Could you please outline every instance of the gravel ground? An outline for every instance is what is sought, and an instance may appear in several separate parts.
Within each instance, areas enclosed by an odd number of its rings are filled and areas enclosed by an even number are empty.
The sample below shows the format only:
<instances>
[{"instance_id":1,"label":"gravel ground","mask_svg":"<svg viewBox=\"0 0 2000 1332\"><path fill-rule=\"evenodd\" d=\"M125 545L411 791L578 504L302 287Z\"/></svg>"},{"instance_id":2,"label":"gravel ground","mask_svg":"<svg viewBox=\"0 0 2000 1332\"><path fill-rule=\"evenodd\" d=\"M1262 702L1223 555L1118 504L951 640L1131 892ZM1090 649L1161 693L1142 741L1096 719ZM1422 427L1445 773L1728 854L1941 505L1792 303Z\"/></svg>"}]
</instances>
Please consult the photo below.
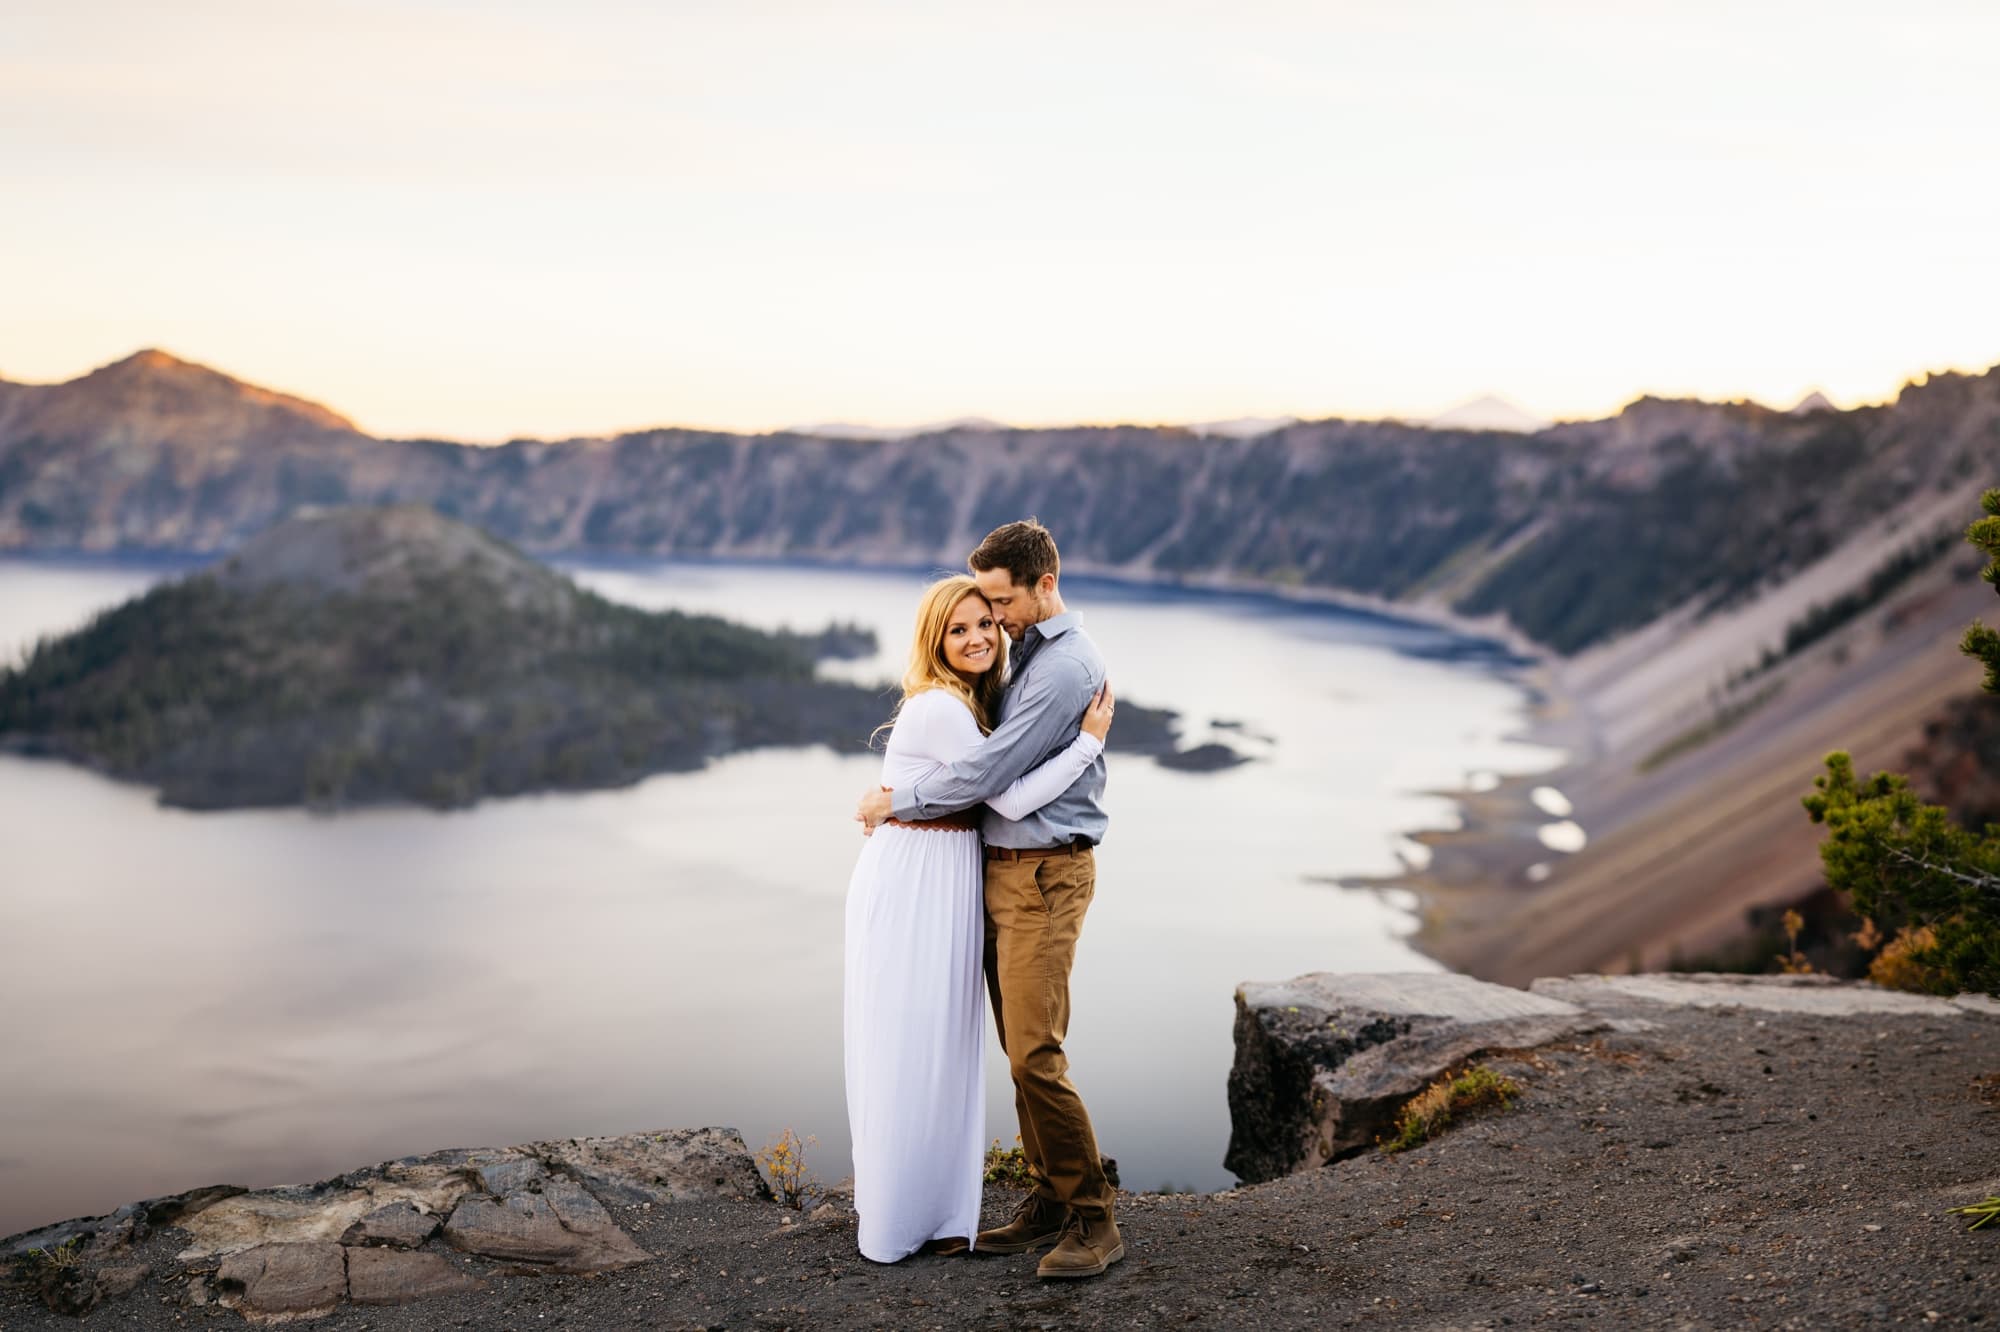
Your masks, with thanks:
<instances>
[{"instance_id":1,"label":"gravel ground","mask_svg":"<svg viewBox=\"0 0 2000 1332\"><path fill-rule=\"evenodd\" d=\"M812 1221L766 1203L687 1204L616 1212L655 1262L598 1277L509 1277L487 1262L453 1256L492 1281L482 1293L389 1309L345 1305L317 1325L331 1329L921 1328L1296 1327L1470 1328L1596 1320L1642 1327L1821 1328L1891 1324L2000 1325L2000 1222L1976 1232L1945 1209L2000 1192L2000 1022L1989 1018L1829 1018L1656 1008L1643 1011L1658 1027L1488 1061L1523 1085L1514 1108L1468 1120L1435 1142L1397 1157L1371 1155L1269 1184L1216 1195L1121 1195L1127 1258L1099 1280L1047 1284L1034 1278L1035 1256L916 1258L885 1268L857 1256L849 1215ZM240 1326L236 1313L182 1304L179 1287L153 1280L85 1316L93 1327ZM0 1329L74 1326L17 1290L0 1293ZM185 1237L169 1228L138 1251L162 1270ZM989 1196L990 1221L1004 1220L1011 1198Z\"/></svg>"}]
</instances>

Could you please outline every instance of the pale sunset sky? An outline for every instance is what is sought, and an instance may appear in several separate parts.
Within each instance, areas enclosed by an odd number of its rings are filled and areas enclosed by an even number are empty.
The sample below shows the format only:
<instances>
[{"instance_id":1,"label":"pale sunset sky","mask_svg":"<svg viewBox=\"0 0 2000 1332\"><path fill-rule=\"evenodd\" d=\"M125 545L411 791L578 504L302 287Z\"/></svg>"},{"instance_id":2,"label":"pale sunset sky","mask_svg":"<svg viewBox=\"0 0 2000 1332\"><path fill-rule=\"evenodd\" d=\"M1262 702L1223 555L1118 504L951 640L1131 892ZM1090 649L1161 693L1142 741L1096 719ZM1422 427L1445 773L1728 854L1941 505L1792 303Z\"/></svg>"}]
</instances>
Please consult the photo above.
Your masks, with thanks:
<instances>
[{"instance_id":1,"label":"pale sunset sky","mask_svg":"<svg viewBox=\"0 0 2000 1332\"><path fill-rule=\"evenodd\" d=\"M761 429L832 420L902 424L978 413L1014 423L1195 421L1253 415L1426 416L1491 391L1546 417L1605 416L1640 392L1789 403L1818 386L1843 406L1885 399L1914 374L2000 363L2000 5L1987 0L1761 3L1751 0L1395 0L1383 3L734 3L13 0L0 34L0 377L64 380L148 345L323 402L377 433L491 440L675 424Z\"/></svg>"}]
</instances>

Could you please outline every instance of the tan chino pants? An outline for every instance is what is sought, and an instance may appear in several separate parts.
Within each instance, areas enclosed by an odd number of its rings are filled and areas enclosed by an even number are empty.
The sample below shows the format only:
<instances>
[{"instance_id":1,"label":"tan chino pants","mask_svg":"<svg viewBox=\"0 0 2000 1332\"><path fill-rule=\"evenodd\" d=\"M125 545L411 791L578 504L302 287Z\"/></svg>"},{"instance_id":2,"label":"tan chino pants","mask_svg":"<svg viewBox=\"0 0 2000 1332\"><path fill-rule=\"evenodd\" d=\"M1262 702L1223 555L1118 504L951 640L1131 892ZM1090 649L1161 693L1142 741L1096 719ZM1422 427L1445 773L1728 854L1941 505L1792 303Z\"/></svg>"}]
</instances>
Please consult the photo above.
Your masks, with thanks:
<instances>
[{"instance_id":1,"label":"tan chino pants","mask_svg":"<svg viewBox=\"0 0 2000 1332\"><path fill-rule=\"evenodd\" d=\"M1070 1014L1069 977L1079 934L1094 891L1094 853L1087 849L1031 860L986 862L984 890L986 910L985 972L999 1036L1009 1060L1024 1154L1037 1179L1037 1191L1094 1219L1110 1217L1115 1194L1106 1178L1088 1114L1070 1079L1063 1047Z\"/></svg>"}]
</instances>

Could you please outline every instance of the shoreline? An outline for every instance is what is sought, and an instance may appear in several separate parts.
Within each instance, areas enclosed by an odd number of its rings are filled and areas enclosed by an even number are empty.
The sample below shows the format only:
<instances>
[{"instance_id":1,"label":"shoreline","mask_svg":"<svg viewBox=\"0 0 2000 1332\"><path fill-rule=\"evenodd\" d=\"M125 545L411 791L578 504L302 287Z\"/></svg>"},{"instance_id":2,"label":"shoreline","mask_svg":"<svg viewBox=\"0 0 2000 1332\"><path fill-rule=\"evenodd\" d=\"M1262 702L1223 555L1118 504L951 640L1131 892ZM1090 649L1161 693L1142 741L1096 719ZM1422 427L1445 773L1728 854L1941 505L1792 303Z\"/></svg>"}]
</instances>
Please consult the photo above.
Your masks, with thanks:
<instances>
[{"instance_id":1,"label":"shoreline","mask_svg":"<svg viewBox=\"0 0 2000 1332\"><path fill-rule=\"evenodd\" d=\"M1593 718L1567 707L1613 706L1617 683L1575 696L1553 695L1528 734L1540 742L1567 747L1568 761L1541 774L1504 776L1487 791L1444 792L1461 812L1462 828L1411 835L1432 853L1429 865L1372 887L1400 887L1417 893L1424 907L1412 945L1447 967L1501 983L1522 984L1540 975L1657 970L1727 948L1752 932L1752 913L1798 905L1825 886L1819 853L1825 832L1800 807L1831 750L1847 751L1861 771L1899 771L1929 722L1956 698L1978 693L1978 670L1957 648L1966 617L1990 612L1990 589L1939 571L1811 648L1736 686L1755 706L1726 695L1691 710L1662 709L1638 718L1617 714L1627 731L1616 745L1592 739ZM1587 841L1571 853L1542 847L1536 829L1557 820L1534 806L1528 794L1542 784L1567 795ZM1693 733L1701 741L1661 758L1672 742ZM1538 862L1550 866L1538 879L1527 873Z\"/></svg>"},{"instance_id":2,"label":"shoreline","mask_svg":"<svg viewBox=\"0 0 2000 1332\"><path fill-rule=\"evenodd\" d=\"M1223 575L1196 577L1149 577L1136 572L1077 561L1070 564L1064 576L1076 584L1128 593L1148 593L1260 603L1293 611L1331 611L1400 628L1424 629L1504 650L1505 656L1494 654L1494 669L1514 672L1553 665L1556 658L1497 615L1474 620L1427 603L1407 603L1331 588L1305 587ZM959 571L931 562L840 562L797 557L658 555L568 548L527 553L558 567L577 566L610 570L655 569L665 566L930 577Z\"/></svg>"},{"instance_id":3,"label":"shoreline","mask_svg":"<svg viewBox=\"0 0 2000 1332\"><path fill-rule=\"evenodd\" d=\"M1148 576L1145 572L1073 561L1068 575L1079 582L1123 590L1245 599L1296 609L1329 609L1398 626L1429 629L1506 649L1509 669L1525 669L1555 661L1549 650L1534 643L1499 615L1475 618L1458 615L1433 603L1400 601L1333 588L1282 584L1241 576ZM801 556L647 554L574 547L547 549L521 547L525 555L555 567L575 565L608 569L671 566L793 570L814 572L928 576L958 571L931 561L890 562L818 560ZM0 551L0 561L84 569L108 569L134 566L178 573L192 572L229 556L232 550L139 547L99 550L66 548L11 548Z\"/></svg>"},{"instance_id":4,"label":"shoreline","mask_svg":"<svg viewBox=\"0 0 2000 1332\"><path fill-rule=\"evenodd\" d=\"M1426 858L1421 865L1405 858L1402 870L1386 874L1337 876L1340 887L1382 894L1407 893L1415 897L1416 928L1405 938L1411 947L1449 970L1490 979L1455 955L1450 945L1455 935L1471 926L1491 927L1553 879L1561 863L1575 854L1550 848L1539 840L1537 829L1564 822L1536 805L1530 793L1545 786L1563 794L1591 780L1592 768L1565 749L1565 760L1556 767L1532 773L1496 773L1492 785L1423 790L1413 793L1448 800L1458 817L1458 827L1427 827L1397 832L1397 839L1423 848ZM1531 731L1515 738L1560 749ZM1529 877L1536 866L1547 866L1547 874L1539 880Z\"/></svg>"}]
</instances>

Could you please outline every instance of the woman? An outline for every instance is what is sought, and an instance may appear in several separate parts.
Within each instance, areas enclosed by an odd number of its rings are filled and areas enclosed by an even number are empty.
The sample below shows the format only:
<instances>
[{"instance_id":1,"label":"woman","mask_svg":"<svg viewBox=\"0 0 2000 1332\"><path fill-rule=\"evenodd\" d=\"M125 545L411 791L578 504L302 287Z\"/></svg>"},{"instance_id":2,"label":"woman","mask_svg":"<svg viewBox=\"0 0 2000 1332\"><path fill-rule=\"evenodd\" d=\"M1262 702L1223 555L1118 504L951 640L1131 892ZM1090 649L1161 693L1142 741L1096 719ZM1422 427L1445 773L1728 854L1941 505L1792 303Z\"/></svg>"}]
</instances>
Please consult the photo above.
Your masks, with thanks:
<instances>
[{"instance_id":1,"label":"woman","mask_svg":"<svg viewBox=\"0 0 2000 1332\"><path fill-rule=\"evenodd\" d=\"M895 1262L934 1240L947 1253L967 1249L978 1229L984 1150L983 867L977 808L927 823L886 822L867 840L852 876L846 904L844 1014L845 1066L861 1253L874 1261ZM903 788L977 748L996 720L1007 642L973 580L961 574L934 582L924 594L884 762L884 785ZM1077 740L987 803L1006 818L1019 818L1053 799L1077 779L1101 751L1113 708L1108 686L1084 715Z\"/></svg>"}]
</instances>

